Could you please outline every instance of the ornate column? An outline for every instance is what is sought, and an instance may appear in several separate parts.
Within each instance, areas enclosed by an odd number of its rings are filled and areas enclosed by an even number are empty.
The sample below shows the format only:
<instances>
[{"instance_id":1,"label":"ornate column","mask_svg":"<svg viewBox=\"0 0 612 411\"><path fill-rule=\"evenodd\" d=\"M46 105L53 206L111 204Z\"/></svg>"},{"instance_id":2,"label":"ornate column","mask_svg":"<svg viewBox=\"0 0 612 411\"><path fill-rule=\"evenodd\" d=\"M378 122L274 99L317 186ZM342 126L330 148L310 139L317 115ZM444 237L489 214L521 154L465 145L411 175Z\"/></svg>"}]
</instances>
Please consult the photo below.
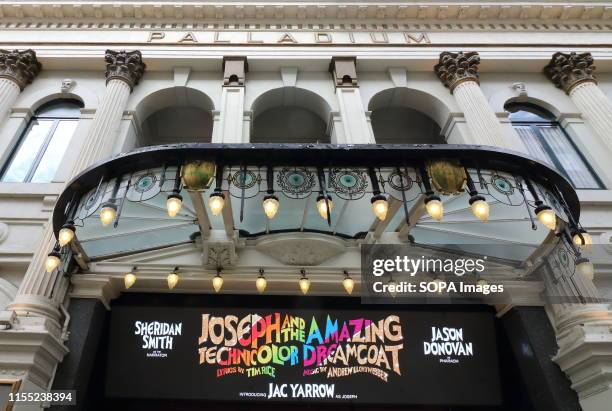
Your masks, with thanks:
<instances>
[{"instance_id":1,"label":"ornate column","mask_svg":"<svg viewBox=\"0 0 612 411\"><path fill-rule=\"evenodd\" d=\"M434 68L435 73L443 84L450 89L463 113L472 136L472 144L510 148L511 144L507 141L498 119L490 106L479 85L478 67L480 63L480 58L477 52L441 52L439 62Z\"/></svg>"},{"instance_id":2,"label":"ornate column","mask_svg":"<svg viewBox=\"0 0 612 411\"><path fill-rule=\"evenodd\" d=\"M336 140L331 143L342 144L369 144L374 143L373 134L370 123L368 122L362 100L360 95L356 70L356 58L352 57L333 57L329 69L333 79L339 106L340 114L342 121L344 134L338 130L335 134Z\"/></svg>"},{"instance_id":3,"label":"ornate column","mask_svg":"<svg viewBox=\"0 0 612 411\"><path fill-rule=\"evenodd\" d=\"M576 105L585 119L612 152L612 103L597 85L597 81L594 75L595 68L592 53L568 53L556 52L549 63L543 70L545 75L559 88L565 91Z\"/></svg>"},{"instance_id":4,"label":"ornate column","mask_svg":"<svg viewBox=\"0 0 612 411\"><path fill-rule=\"evenodd\" d=\"M41 69L41 65L38 61L35 52L30 49L22 51L16 50L9 51L0 49L0 125L9 113L21 91L37 76Z\"/></svg>"},{"instance_id":5,"label":"ornate column","mask_svg":"<svg viewBox=\"0 0 612 411\"><path fill-rule=\"evenodd\" d=\"M576 392L583 411L597 411L608 408L612 398L612 313L606 301L600 301L597 289L592 281L576 272L570 277L564 277L556 266L551 266L543 277L545 285L545 294L547 302L547 310L553 324L558 350L552 359L567 376L571 383L571 388ZM581 299L586 303L578 303Z\"/></svg>"},{"instance_id":6,"label":"ornate column","mask_svg":"<svg viewBox=\"0 0 612 411\"><path fill-rule=\"evenodd\" d=\"M125 109L131 91L141 78L145 69L140 51L127 52L107 50L105 55L106 67L106 92L93 118L91 127L85 139L82 150L72 170L71 178L90 165L110 155L118 133L122 116ZM56 243L50 220L47 224L40 243L36 250L19 288L17 296L7 309L22 314L45 317L55 322L59 322L60 316L59 305L63 302L68 285L68 280L57 270L51 273L46 273L44 266L47 255Z\"/></svg>"},{"instance_id":7,"label":"ornate column","mask_svg":"<svg viewBox=\"0 0 612 411\"><path fill-rule=\"evenodd\" d=\"M213 132L214 137L213 143L248 143L245 129L248 130L249 124L244 124L246 120L244 110L246 74L248 70L248 65L246 57L224 57L223 62L223 80L221 102L218 124L219 129Z\"/></svg>"}]
</instances>

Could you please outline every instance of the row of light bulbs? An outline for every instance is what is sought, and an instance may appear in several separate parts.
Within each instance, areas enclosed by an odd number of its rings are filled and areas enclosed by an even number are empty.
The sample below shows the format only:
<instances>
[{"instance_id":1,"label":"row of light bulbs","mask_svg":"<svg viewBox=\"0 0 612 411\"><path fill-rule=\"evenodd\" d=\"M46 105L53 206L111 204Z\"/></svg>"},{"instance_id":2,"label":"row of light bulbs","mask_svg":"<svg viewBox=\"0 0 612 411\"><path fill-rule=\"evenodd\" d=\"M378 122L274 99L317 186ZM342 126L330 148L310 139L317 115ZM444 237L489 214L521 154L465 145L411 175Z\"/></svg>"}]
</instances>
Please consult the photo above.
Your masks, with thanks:
<instances>
[{"instance_id":1,"label":"row of light bulbs","mask_svg":"<svg viewBox=\"0 0 612 411\"><path fill-rule=\"evenodd\" d=\"M310 291L311 282L302 268L300 273L300 277L298 281L298 286L301 292L305 295ZM255 281L255 287L260 294L264 293L267 287L267 280L264 274L264 270L260 268L259 274ZM170 290L174 289L180 280L178 266L167 276L167 285ZM347 294L351 295L354 289L355 283L347 271L344 271L344 278L342 281L342 285ZM221 270L218 270L212 281L212 285L215 292L220 292L223 286L224 281ZM131 271L124 276L124 284L126 289L131 288L135 283L137 279L136 274L136 266Z\"/></svg>"},{"instance_id":2,"label":"row of light bulbs","mask_svg":"<svg viewBox=\"0 0 612 411\"><path fill-rule=\"evenodd\" d=\"M469 204L472 212L478 219L484 222L488 221L490 208L484 197L479 194L471 184ZM557 216L550 206L546 205L541 201L537 199L535 211L536 216L540 223L552 231L556 230L557 222ZM442 221L444 212L443 204L439 196L428 190L424 203L426 211L431 218L437 221ZM372 211L378 219L382 221L386 219L389 208L389 204L386 196L380 193L376 193L371 199ZM166 203L167 212L170 217L175 217L181 211L183 199L177 188L168 195ZM271 191L263 198L262 205L264 212L268 219L274 218L280 208L280 201ZM113 201L103 203L99 216L103 226L107 226L117 218L117 206ZM217 216L221 214L225 204L225 195L218 187L209 197L209 206L213 215ZM316 207L319 214L324 220L328 220L328 213L332 211L333 203L331 195L320 194L316 200ZM59 247L64 247L74 239L76 229L73 221L68 221L60 230L58 237ZM592 245L592 237L584 229L576 229L571 233L573 243L582 249L589 249ZM51 272L59 266L61 262L57 245L48 256L46 263L46 271ZM588 272L593 270L592 265L587 259L580 257L576 264L581 272ZM584 268L587 263L591 266L587 269Z\"/></svg>"},{"instance_id":3,"label":"row of light bulbs","mask_svg":"<svg viewBox=\"0 0 612 411\"><path fill-rule=\"evenodd\" d=\"M470 193L469 203L471 211L479 220L486 222L489 218L490 208L485 198L474 191ZM425 200L426 213L434 220L439 221L443 219L444 209L443 204L439 196L435 195L429 191ZM539 201L535 210L537 218L543 225L552 230L556 229L556 214L550 207ZM385 195L378 193L371 198L372 211L377 218L382 221L386 219L389 208L389 202ZM269 193L263 198L262 205L264 212L268 219L273 219L280 208L280 201L276 195ZM177 189L167 196L166 206L168 215L173 218L181 211L183 199ZM225 205L225 196L219 188L210 195L208 203L212 214L216 216L220 215ZM333 201L331 195L320 194L316 200L316 207L321 218L328 220L328 214L333 208ZM117 206L112 202L103 203L99 216L102 223L105 227L115 220L117 215ZM64 230L64 241L61 237L63 231L60 231L60 244L70 242L74 235L74 224ZM581 230L582 238L574 236L574 243L578 245L592 244L590 236Z\"/></svg>"}]
</instances>

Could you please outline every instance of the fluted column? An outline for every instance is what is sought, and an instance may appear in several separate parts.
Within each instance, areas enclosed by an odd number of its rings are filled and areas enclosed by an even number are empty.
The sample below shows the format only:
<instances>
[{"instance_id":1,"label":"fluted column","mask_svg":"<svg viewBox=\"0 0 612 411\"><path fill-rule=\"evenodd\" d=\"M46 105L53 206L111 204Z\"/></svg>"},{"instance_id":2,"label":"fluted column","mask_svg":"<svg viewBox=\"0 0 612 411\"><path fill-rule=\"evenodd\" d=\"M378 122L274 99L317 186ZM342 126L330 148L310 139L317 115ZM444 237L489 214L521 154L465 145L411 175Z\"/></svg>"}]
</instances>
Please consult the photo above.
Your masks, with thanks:
<instances>
[{"instance_id":1,"label":"fluted column","mask_svg":"<svg viewBox=\"0 0 612 411\"><path fill-rule=\"evenodd\" d=\"M477 52L444 52L440 54L439 62L434 68L436 74L443 84L450 89L464 115L466 122L471 133L471 144L484 145L507 148L511 148L511 144L507 141L500 123L479 86L478 67L480 63L480 58Z\"/></svg>"},{"instance_id":2,"label":"fluted column","mask_svg":"<svg viewBox=\"0 0 612 411\"><path fill-rule=\"evenodd\" d=\"M144 72L145 67L140 51L127 52L107 50L105 55L106 67L106 92L93 118L91 126L84 142L82 150L72 170L71 176L75 176L87 167L100 160L110 156L119 130L122 116L132 89L138 83ZM41 241L34 254L14 301L7 308L20 314L24 313L46 317L58 321L60 317L59 306L63 301L68 285L68 280L57 270L51 273L46 273L44 266L47 255L55 244L52 224L50 220L46 225Z\"/></svg>"},{"instance_id":3,"label":"fluted column","mask_svg":"<svg viewBox=\"0 0 612 411\"><path fill-rule=\"evenodd\" d=\"M598 86L594 74L595 68L591 53L566 53L556 52L544 70L545 75L559 88L565 91L576 105L587 122L612 152L612 103Z\"/></svg>"},{"instance_id":4,"label":"fluted column","mask_svg":"<svg viewBox=\"0 0 612 411\"><path fill-rule=\"evenodd\" d=\"M22 51L16 50L9 51L0 49L0 123L1 125L14 105L20 93L40 72L41 66L37 59L36 54L33 50L26 50Z\"/></svg>"}]
</instances>

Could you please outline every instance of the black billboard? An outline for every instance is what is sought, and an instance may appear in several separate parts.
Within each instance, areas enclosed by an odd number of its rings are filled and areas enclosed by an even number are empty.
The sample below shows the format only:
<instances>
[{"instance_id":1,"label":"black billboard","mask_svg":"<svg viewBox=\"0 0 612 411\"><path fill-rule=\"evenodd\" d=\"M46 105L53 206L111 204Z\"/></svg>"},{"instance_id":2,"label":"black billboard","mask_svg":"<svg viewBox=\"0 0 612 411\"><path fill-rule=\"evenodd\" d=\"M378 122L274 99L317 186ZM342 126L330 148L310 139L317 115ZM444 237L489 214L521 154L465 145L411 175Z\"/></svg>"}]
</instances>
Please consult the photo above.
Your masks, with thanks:
<instances>
[{"instance_id":1,"label":"black billboard","mask_svg":"<svg viewBox=\"0 0 612 411\"><path fill-rule=\"evenodd\" d=\"M111 398L184 399L218 401L259 401L329 403L460 405L497 405L501 403L498 363L493 316L487 312L418 311L406 309L345 310L245 309L198 307L150 307L116 306L111 313L106 391Z\"/></svg>"}]
</instances>

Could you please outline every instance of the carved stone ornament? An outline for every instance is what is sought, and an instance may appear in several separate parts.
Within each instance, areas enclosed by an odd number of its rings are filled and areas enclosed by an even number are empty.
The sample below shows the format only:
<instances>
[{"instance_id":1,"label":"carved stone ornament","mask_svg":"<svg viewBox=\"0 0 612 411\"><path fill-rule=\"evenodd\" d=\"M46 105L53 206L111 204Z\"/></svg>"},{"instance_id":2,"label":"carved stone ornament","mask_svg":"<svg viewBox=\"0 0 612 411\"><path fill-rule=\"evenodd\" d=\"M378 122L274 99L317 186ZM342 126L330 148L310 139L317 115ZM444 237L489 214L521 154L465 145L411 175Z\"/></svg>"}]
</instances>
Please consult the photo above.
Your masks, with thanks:
<instances>
[{"instance_id":1,"label":"carved stone ornament","mask_svg":"<svg viewBox=\"0 0 612 411\"><path fill-rule=\"evenodd\" d=\"M223 60L222 66L224 74L223 77L223 86L238 86L242 87L245 86L246 77L245 75L248 70L248 65L246 57L238 56L234 56L230 57L224 57Z\"/></svg>"},{"instance_id":2,"label":"carved stone ornament","mask_svg":"<svg viewBox=\"0 0 612 411\"><path fill-rule=\"evenodd\" d=\"M358 81L356 70L356 57L333 57L330 64L329 69L330 73L331 73L336 87L357 87Z\"/></svg>"},{"instance_id":3,"label":"carved stone ornament","mask_svg":"<svg viewBox=\"0 0 612 411\"><path fill-rule=\"evenodd\" d=\"M314 266L319 265L331 258L337 256L346 251L346 246L343 240L322 234L314 233L282 233L263 236L256 243L256 249L265 254L286 265L297 266Z\"/></svg>"},{"instance_id":4,"label":"carved stone ornament","mask_svg":"<svg viewBox=\"0 0 612 411\"><path fill-rule=\"evenodd\" d=\"M76 81L72 79L63 79L61 83L61 87L60 88L62 93L67 93L71 91L76 85Z\"/></svg>"},{"instance_id":5,"label":"carved stone ornament","mask_svg":"<svg viewBox=\"0 0 612 411\"><path fill-rule=\"evenodd\" d=\"M574 52L568 53L556 52L549 63L543 70L545 75L553 82L555 86L562 89L569 94L572 89L577 85L586 82L590 82L597 83L594 75L595 67L593 64L594 61L591 53L579 53Z\"/></svg>"},{"instance_id":6,"label":"carved stone ornament","mask_svg":"<svg viewBox=\"0 0 612 411\"><path fill-rule=\"evenodd\" d=\"M22 91L37 76L41 69L41 65L38 61L35 52L30 49L22 51L16 50L6 50L0 49L0 78L6 78L16 83Z\"/></svg>"},{"instance_id":7,"label":"carved stone ornament","mask_svg":"<svg viewBox=\"0 0 612 411\"><path fill-rule=\"evenodd\" d=\"M478 68L480 62L480 58L478 52L441 52L439 62L434 68L435 73L444 85L449 88L452 94L455 87L465 81L479 81Z\"/></svg>"},{"instance_id":8,"label":"carved stone ornament","mask_svg":"<svg viewBox=\"0 0 612 411\"><path fill-rule=\"evenodd\" d=\"M113 79L118 79L126 82L130 87L131 90L136 85L137 85L145 71L146 66L142 59L141 51L130 51L132 52L122 51L106 50L105 56L106 66L106 71L105 75L108 82Z\"/></svg>"}]
</instances>

